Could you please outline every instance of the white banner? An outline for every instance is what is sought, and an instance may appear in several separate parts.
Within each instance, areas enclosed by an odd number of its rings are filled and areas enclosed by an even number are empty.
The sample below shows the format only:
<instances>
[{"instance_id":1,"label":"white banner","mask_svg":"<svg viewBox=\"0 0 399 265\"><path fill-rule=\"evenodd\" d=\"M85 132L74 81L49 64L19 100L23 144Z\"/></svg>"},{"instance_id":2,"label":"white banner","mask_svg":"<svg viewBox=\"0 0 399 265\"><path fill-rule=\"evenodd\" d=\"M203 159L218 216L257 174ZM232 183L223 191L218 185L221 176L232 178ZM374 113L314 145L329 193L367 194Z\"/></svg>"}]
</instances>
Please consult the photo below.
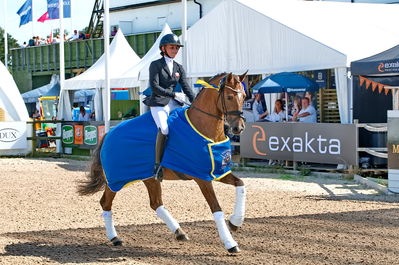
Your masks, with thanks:
<instances>
[{"instance_id":1,"label":"white banner","mask_svg":"<svg viewBox=\"0 0 399 265\"><path fill-rule=\"evenodd\" d=\"M0 122L0 150L19 149L26 149L28 145L27 144L27 126L26 122Z\"/></svg>"}]
</instances>

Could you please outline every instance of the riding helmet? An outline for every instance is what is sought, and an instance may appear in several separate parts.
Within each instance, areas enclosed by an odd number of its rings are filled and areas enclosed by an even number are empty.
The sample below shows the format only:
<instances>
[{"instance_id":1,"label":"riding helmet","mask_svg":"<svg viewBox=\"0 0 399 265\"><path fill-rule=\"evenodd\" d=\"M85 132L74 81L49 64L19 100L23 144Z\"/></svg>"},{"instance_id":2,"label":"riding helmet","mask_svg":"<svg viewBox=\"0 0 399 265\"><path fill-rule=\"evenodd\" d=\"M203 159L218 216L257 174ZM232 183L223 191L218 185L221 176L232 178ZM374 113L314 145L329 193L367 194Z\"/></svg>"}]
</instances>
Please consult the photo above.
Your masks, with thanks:
<instances>
[{"instance_id":1,"label":"riding helmet","mask_svg":"<svg viewBox=\"0 0 399 265\"><path fill-rule=\"evenodd\" d=\"M179 47L183 47L183 46L180 42L179 38L174 34L167 34L163 36L160 42L159 48L160 48L165 45L169 44L174 45L178 45Z\"/></svg>"}]
</instances>

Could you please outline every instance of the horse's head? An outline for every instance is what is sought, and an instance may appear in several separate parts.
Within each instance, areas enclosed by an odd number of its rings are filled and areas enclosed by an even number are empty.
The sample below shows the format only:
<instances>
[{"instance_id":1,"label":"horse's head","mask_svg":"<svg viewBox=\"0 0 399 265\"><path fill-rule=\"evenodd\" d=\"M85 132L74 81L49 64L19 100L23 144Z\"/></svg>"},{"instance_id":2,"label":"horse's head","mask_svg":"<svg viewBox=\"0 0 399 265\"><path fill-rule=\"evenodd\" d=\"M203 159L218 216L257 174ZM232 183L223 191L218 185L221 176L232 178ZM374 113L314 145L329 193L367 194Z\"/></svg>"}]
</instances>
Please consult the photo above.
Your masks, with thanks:
<instances>
[{"instance_id":1,"label":"horse's head","mask_svg":"<svg viewBox=\"0 0 399 265\"><path fill-rule=\"evenodd\" d=\"M218 105L219 110L224 114L226 121L227 125L230 127L233 134L238 135L245 129L245 119L243 115L242 109L246 94L245 93L242 83L246 76L247 72L239 76L235 75L231 73L227 74L220 82Z\"/></svg>"}]
</instances>

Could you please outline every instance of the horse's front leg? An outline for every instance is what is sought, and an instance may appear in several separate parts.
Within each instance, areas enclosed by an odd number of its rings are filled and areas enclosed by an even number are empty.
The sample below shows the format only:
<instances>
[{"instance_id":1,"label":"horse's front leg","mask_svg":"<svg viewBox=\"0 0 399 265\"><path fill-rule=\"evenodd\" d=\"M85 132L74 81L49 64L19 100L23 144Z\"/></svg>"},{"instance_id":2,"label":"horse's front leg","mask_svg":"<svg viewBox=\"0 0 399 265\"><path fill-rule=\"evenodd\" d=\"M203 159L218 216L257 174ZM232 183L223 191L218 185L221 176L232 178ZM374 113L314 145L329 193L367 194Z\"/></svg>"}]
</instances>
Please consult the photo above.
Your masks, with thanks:
<instances>
[{"instance_id":1,"label":"horse's front leg","mask_svg":"<svg viewBox=\"0 0 399 265\"><path fill-rule=\"evenodd\" d=\"M226 224L224 214L219 204L214 191L213 187L212 182L198 179L195 179L203 194L212 212L214 220L216 224L220 238L223 242L226 249L231 253L237 253L240 251L238 247L238 243L234 240Z\"/></svg>"},{"instance_id":2,"label":"horse's front leg","mask_svg":"<svg viewBox=\"0 0 399 265\"><path fill-rule=\"evenodd\" d=\"M175 238L180 241L185 241L189 239L185 232L181 228L179 224L172 216L167 209L163 206L162 197L162 190L160 182L154 179L155 178L151 178L143 181L148 191L149 196L150 200L150 207L155 211L157 215L167 226L171 232L175 234Z\"/></svg>"},{"instance_id":3,"label":"horse's front leg","mask_svg":"<svg viewBox=\"0 0 399 265\"><path fill-rule=\"evenodd\" d=\"M100 200L100 203L103 210L102 216L105 224L107 238L112 242L114 246L117 246L122 245L122 241L117 235L112 216L112 203L115 197L116 193L116 192L111 191L107 185L103 194L103 195Z\"/></svg>"},{"instance_id":4,"label":"horse's front leg","mask_svg":"<svg viewBox=\"0 0 399 265\"><path fill-rule=\"evenodd\" d=\"M219 181L223 183L232 185L236 187L235 200L235 206L232 214L229 219L229 224L230 230L235 231L240 227L242 226L245 216L246 189L242 180L231 173L226 176Z\"/></svg>"}]
</instances>

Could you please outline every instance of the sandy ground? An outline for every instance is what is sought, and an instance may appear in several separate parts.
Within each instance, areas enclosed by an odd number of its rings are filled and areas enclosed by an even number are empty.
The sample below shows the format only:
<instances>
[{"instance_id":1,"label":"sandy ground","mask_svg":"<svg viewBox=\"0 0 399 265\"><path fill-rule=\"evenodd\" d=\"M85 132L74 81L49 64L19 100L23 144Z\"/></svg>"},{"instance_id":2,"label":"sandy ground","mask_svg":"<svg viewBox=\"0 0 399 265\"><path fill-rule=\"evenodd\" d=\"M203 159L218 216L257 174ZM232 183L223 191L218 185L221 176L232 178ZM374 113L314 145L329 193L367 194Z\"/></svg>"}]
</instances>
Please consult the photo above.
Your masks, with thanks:
<instances>
[{"instance_id":1,"label":"sandy ground","mask_svg":"<svg viewBox=\"0 0 399 265\"><path fill-rule=\"evenodd\" d=\"M237 255L228 255L218 237L211 213L203 197L195 183L191 181L164 181L162 185L165 205L192 239L187 242L178 242L158 219L150 208L146 189L142 183L132 185L118 193L113 205L114 219L118 233L124 241L123 247L113 247L106 240L99 203L100 193L87 197L79 197L76 193L76 181L82 179L88 162L63 159L18 159L0 159L0 197L1 201L0 228L0 264L227 264L399 264L399 196L388 197L344 179L308 177L298 181L286 180L277 175L236 172L246 184L248 194L246 220L242 228L232 235L239 243L242 252ZM234 188L221 183L215 183L215 190L226 215L231 214L234 203Z\"/></svg>"}]
</instances>

